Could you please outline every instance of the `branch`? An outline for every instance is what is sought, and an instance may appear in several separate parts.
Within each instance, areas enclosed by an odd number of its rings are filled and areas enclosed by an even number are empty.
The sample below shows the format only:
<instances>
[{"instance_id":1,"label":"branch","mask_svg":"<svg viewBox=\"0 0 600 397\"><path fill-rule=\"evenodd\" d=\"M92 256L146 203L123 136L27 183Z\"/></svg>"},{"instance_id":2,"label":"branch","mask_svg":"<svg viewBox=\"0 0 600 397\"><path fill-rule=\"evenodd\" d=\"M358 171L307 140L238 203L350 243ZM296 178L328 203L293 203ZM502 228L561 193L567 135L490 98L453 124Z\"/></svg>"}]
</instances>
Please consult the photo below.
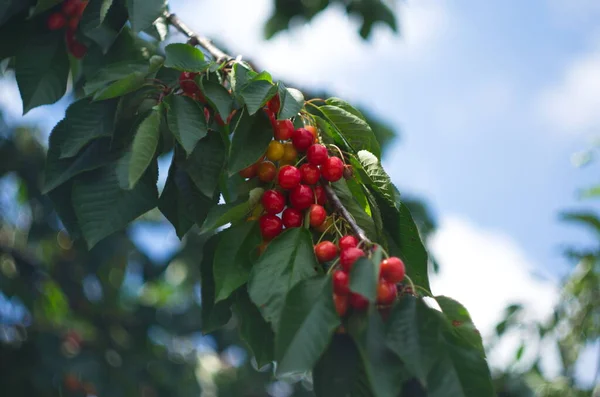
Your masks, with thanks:
<instances>
[{"instance_id":1,"label":"branch","mask_svg":"<svg viewBox=\"0 0 600 397\"><path fill-rule=\"evenodd\" d=\"M166 20L180 32L188 37L190 45L198 45L205 49L215 60L218 63L229 61L234 59L234 57L230 56L214 45L210 39L198 35L191 29L173 13L165 10L163 14Z\"/></svg>"},{"instance_id":2,"label":"branch","mask_svg":"<svg viewBox=\"0 0 600 397\"><path fill-rule=\"evenodd\" d=\"M346 209L341 201L333 189L329 184L324 184L324 188L327 196L333 205L334 209L340 213L346 220L349 224L353 231L359 238L359 239L368 244L372 244L372 243L364 231L356 222L350 212Z\"/></svg>"}]
</instances>

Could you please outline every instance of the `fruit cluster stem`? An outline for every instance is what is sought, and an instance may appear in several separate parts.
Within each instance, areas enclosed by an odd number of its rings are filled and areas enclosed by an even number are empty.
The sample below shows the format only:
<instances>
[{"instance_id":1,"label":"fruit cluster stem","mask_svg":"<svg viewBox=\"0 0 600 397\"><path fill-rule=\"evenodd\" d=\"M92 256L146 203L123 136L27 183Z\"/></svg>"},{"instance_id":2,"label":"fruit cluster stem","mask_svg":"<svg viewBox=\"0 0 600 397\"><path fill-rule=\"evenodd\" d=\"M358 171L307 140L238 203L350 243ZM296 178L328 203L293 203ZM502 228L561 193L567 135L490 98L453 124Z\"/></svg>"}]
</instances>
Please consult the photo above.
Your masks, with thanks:
<instances>
[{"instance_id":1,"label":"fruit cluster stem","mask_svg":"<svg viewBox=\"0 0 600 397\"><path fill-rule=\"evenodd\" d=\"M348 210L344 206L339 198L333 189L329 184L324 184L324 188L327 196L333 206L335 210L339 212L349 224L352 230L360 240L367 244L372 244L372 243L364 231L356 222Z\"/></svg>"},{"instance_id":2,"label":"fruit cluster stem","mask_svg":"<svg viewBox=\"0 0 600 397\"><path fill-rule=\"evenodd\" d=\"M178 17L175 14L165 10L163 13L163 17L167 20L169 24L173 26L180 32L187 36L189 44L194 46L198 45L205 49L215 60L218 63L227 62L233 60L235 57L230 56L214 45L210 39L198 35L191 29Z\"/></svg>"}]
</instances>

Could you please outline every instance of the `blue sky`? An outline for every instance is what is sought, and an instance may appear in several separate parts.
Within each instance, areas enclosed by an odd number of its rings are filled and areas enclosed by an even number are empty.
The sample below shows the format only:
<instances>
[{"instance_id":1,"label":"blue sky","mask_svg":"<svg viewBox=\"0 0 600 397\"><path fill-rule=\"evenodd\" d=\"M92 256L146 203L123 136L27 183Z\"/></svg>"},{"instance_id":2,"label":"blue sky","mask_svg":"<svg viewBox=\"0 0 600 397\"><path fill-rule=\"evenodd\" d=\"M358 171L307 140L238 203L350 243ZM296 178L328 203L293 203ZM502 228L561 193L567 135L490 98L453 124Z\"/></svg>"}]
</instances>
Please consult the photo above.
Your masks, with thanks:
<instances>
[{"instance_id":1,"label":"blue sky","mask_svg":"<svg viewBox=\"0 0 600 397\"><path fill-rule=\"evenodd\" d=\"M441 225L432 247L444 270L433 282L434 292L454 296L466 303L478 325L489 333L503 306L514 300L527 301L538 316L547 314L556 298L556 280L571 267L559 252L563 243L590 243L589 237L578 229L558 222L558 211L582 205L599 210L596 202L579 203L575 190L598 182L593 168L575 169L569 160L574 152L588 148L600 130L600 2L594 0L510 0L477 2L462 0L415 0L398 3L402 35L395 36L385 29L377 29L369 44L359 40L356 21L348 20L341 8L331 8L307 25L294 28L266 43L262 39L262 25L271 7L271 0L230 0L225 8L221 0L172 0L171 7L197 31L221 41L233 51L249 57L278 77L307 88L326 88L341 97L368 108L401 130L401 137L389 151L383 163L400 190L419 195L430 203ZM20 109L14 81L0 80L0 104L16 122ZM64 103L33 111L27 119L41 121L47 130L64 115Z\"/></svg>"}]
</instances>

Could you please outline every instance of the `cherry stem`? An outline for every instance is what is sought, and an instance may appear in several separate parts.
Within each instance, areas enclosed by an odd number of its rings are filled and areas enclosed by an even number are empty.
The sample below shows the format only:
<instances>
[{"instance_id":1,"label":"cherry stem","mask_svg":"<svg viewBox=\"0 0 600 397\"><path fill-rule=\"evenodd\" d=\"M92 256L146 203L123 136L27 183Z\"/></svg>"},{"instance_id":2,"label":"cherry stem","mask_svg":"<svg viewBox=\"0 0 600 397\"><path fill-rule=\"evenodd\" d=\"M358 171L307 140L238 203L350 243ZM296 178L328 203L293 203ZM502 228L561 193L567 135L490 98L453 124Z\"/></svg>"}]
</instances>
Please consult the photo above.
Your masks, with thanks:
<instances>
[{"instance_id":1,"label":"cherry stem","mask_svg":"<svg viewBox=\"0 0 600 397\"><path fill-rule=\"evenodd\" d=\"M362 241L367 244L371 245L372 243L363 230L356 222L350 213L345 207L333 189L329 184L323 184L326 194L328 198L332 204L335 210L338 211L350 226L355 235Z\"/></svg>"},{"instance_id":2,"label":"cherry stem","mask_svg":"<svg viewBox=\"0 0 600 397\"><path fill-rule=\"evenodd\" d=\"M332 264L329 268L326 273L328 275L336 268L339 261L339 256Z\"/></svg>"},{"instance_id":3,"label":"cherry stem","mask_svg":"<svg viewBox=\"0 0 600 397\"><path fill-rule=\"evenodd\" d=\"M410 285L413 292L414 294L417 291L415 285L411 279L408 275L405 275L405 277L408 281Z\"/></svg>"},{"instance_id":4,"label":"cherry stem","mask_svg":"<svg viewBox=\"0 0 600 397\"><path fill-rule=\"evenodd\" d=\"M418 285L415 285L416 288L422 290L425 294L426 295L432 298L434 298L433 294L423 287ZM407 277L406 275L405 277Z\"/></svg>"}]
</instances>

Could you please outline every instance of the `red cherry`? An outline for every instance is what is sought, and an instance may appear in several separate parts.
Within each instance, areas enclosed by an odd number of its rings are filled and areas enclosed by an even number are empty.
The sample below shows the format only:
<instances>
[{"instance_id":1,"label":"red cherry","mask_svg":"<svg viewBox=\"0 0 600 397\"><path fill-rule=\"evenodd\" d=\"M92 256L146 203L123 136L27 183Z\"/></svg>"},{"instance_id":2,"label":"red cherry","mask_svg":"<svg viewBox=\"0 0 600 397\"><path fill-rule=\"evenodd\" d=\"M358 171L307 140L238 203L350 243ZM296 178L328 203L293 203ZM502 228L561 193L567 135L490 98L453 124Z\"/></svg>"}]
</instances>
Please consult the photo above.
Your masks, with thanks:
<instances>
[{"instance_id":1,"label":"red cherry","mask_svg":"<svg viewBox=\"0 0 600 397\"><path fill-rule=\"evenodd\" d=\"M305 163L299 169L301 175L302 183L310 185L314 185L320 180L321 173L318 167L314 165Z\"/></svg>"},{"instance_id":2,"label":"red cherry","mask_svg":"<svg viewBox=\"0 0 600 397\"><path fill-rule=\"evenodd\" d=\"M348 296L344 295L338 295L334 294L333 299L336 311L340 317L343 317L346 313L348 309Z\"/></svg>"},{"instance_id":3,"label":"red cherry","mask_svg":"<svg viewBox=\"0 0 600 397\"><path fill-rule=\"evenodd\" d=\"M275 139L280 140L287 140L291 138L294 132L294 127L292 121L287 119L285 120L280 120L276 122L276 127L274 133Z\"/></svg>"},{"instance_id":4,"label":"red cherry","mask_svg":"<svg viewBox=\"0 0 600 397\"><path fill-rule=\"evenodd\" d=\"M66 15L67 16L72 16L78 13L79 7L78 0L67 0L63 2L62 7L62 13Z\"/></svg>"},{"instance_id":5,"label":"red cherry","mask_svg":"<svg viewBox=\"0 0 600 397\"><path fill-rule=\"evenodd\" d=\"M312 204L309 209L309 211L310 225L313 227L317 227L323 224L327 216L327 213L325 209L320 205L316 204Z\"/></svg>"},{"instance_id":6,"label":"red cherry","mask_svg":"<svg viewBox=\"0 0 600 397\"><path fill-rule=\"evenodd\" d=\"M325 190L322 185L318 185L313 188L316 199L317 204L321 205L325 205L327 201L327 194L326 196Z\"/></svg>"},{"instance_id":7,"label":"red cherry","mask_svg":"<svg viewBox=\"0 0 600 397\"><path fill-rule=\"evenodd\" d=\"M334 271L332 276L334 293L338 295L347 295L350 293L349 284L349 277L347 273L341 270Z\"/></svg>"},{"instance_id":8,"label":"red cherry","mask_svg":"<svg viewBox=\"0 0 600 397\"><path fill-rule=\"evenodd\" d=\"M284 210L286 200L283 194L275 190L268 190L263 194L262 199L262 204L267 213L272 214L277 214Z\"/></svg>"},{"instance_id":9,"label":"red cherry","mask_svg":"<svg viewBox=\"0 0 600 397\"><path fill-rule=\"evenodd\" d=\"M262 215L259 220L259 224L260 230L262 235L265 240L270 240L276 237L282 232L283 226L282 222L280 218L274 215L270 214Z\"/></svg>"},{"instance_id":10,"label":"red cherry","mask_svg":"<svg viewBox=\"0 0 600 397\"><path fill-rule=\"evenodd\" d=\"M301 172L295 167L290 165L286 165L281 167L279 171L278 178L278 182L281 187L288 190L296 187L300 184L301 180Z\"/></svg>"},{"instance_id":11,"label":"red cherry","mask_svg":"<svg viewBox=\"0 0 600 397\"><path fill-rule=\"evenodd\" d=\"M265 183L271 182L275 178L276 172L276 166L270 161L263 161L258 164L257 172L259 180Z\"/></svg>"},{"instance_id":12,"label":"red cherry","mask_svg":"<svg viewBox=\"0 0 600 397\"><path fill-rule=\"evenodd\" d=\"M82 43L78 41L74 40L70 45L69 47L70 51L75 58L80 59L84 57L87 51L87 46Z\"/></svg>"},{"instance_id":13,"label":"red cherry","mask_svg":"<svg viewBox=\"0 0 600 397\"><path fill-rule=\"evenodd\" d=\"M255 163L239 171L239 175L243 178L253 178L256 176L258 168L258 163ZM205 107L205 117L207 117L206 113L207 109Z\"/></svg>"},{"instance_id":14,"label":"red cherry","mask_svg":"<svg viewBox=\"0 0 600 397\"><path fill-rule=\"evenodd\" d=\"M289 207L284 210L282 216L283 225L287 228L301 227L303 220L303 215L301 211L297 209Z\"/></svg>"},{"instance_id":15,"label":"red cherry","mask_svg":"<svg viewBox=\"0 0 600 397\"><path fill-rule=\"evenodd\" d=\"M321 166L321 171L322 175L327 181L334 182L342 178L344 169L344 163L340 158L336 157L329 157Z\"/></svg>"},{"instance_id":16,"label":"red cherry","mask_svg":"<svg viewBox=\"0 0 600 397\"><path fill-rule=\"evenodd\" d=\"M354 236L350 235L346 235L341 238L340 239L338 243L340 250L344 250L350 248L354 248L358 246L358 241Z\"/></svg>"},{"instance_id":17,"label":"red cherry","mask_svg":"<svg viewBox=\"0 0 600 397\"><path fill-rule=\"evenodd\" d=\"M391 283L397 283L401 282L404 278L405 274L405 266L403 262L400 258L396 257L392 257L383 260L380 265L380 277L387 281Z\"/></svg>"},{"instance_id":18,"label":"red cherry","mask_svg":"<svg viewBox=\"0 0 600 397\"><path fill-rule=\"evenodd\" d=\"M392 303L395 299L397 295L397 289L396 284L381 280L377 287L377 302L381 304L388 305Z\"/></svg>"},{"instance_id":19,"label":"red cherry","mask_svg":"<svg viewBox=\"0 0 600 397\"><path fill-rule=\"evenodd\" d=\"M351 268L358 258L366 256L365 254L361 249L357 248L349 248L344 250L340 254L340 265L345 271L350 272Z\"/></svg>"},{"instance_id":20,"label":"red cherry","mask_svg":"<svg viewBox=\"0 0 600 397\"><path fill-rule=\"evenodd\" d=\"M359 294L354 293L350 293L349 298L349 303L354 309L359 310L363 310L367 308L369 304L369 301L363 296Z\"/></svg>"},{"instance_id":21,"label":"red cherry","mask_svg":"<svg viewBox=\"0 0 600 397\"><path fill-rule=\"evenodd\" d=\"M314 137L311 132L304 128L300 128L295 130L292 136L292 140L293 144L298 151L305 151L312 145L314 141Z\"/></svg>"},{"instance_id":22,"label":"red cherry","mask_svg":"<svg viewBox=\"0 0 600 397\"><path fill-rule=\"evenodd\" d=\"M306 185L299 185L290 192L289 199L292 206L300 210L306 209L311 206L314 202L314 198L312 189Z\"/></svg>"},{"instance_id":23,"label":"red cherry","mask_svg":"<svg viewBox=\"0 0 600 397\"><path fill-rule=\"evenodd\" d=\"M321 165L327 160L328 156L328 152L325 146L318 144L313 144L308 148L306 156L309 163L315 165Z\"/></svg>"},{"instance_id":24,"label":"red cherry","mask_svg":"<svg viewBox=\"0 0 600 397\"><path fill-rule=\"evenodd\" d=\"M336 245L330 241L324 241L319 243L314 247L314 251L317 258L320 262L327 262L332 260L336 257L338 253L338 249Z\"/></svg>"},{"instance_id":25,"label":"red cherry","mask_svg":"<svg viewBox=\"0 0 600 397\"><path fill-rule=\"evenodd\" d=\"M196 73L190 72L184 72L186 71L180 73L179 80L179 84L185 94L192 96L200 91L198 86L195 81Z\"/></svg>"},{"instance_id":26,"label":"red cherry","mask_svg":"<svg viewBox=\"0 0 600 397\"><path fill-rule=\"evenodd\" d=\"M53 30L57 30L61 29L65 26L67 21L66 20L65 16L62 14L57 12L52 14L48 17L47 22L48 29Z\"/></svg>"},{"instance_id":27,"label":"red cherry","mask_svg":"<svg viewBox=\"0 0 600 397\"><path fill-rule=\"evenodd\" d=\"M267 108L275 115L277 115L280 109L280 99L278 94L276 94L267 104Z\"/></svg>"},{"instance_id":28,"label":"red cherry","mask_svg":"<svg viewBox=\"0 0 600 397\"><path fill-rule=\"evenodd\" d=\"M72 31L76 31L80 21L80 17L79 17L75 16L77 17L73 17L68 20L67 25L68 30Z\"/></svg>"},{"instance_id":29,"label":"red cherry","mask_svg":"<svg viewBox=\"0 0 600 397\"><path fill-rule=\"evenodd\" d=\"M88 1L81 1L78 5L77 12L77 16L81 17L85 9L88 4Z\"/></svg>"}]
</instances>

